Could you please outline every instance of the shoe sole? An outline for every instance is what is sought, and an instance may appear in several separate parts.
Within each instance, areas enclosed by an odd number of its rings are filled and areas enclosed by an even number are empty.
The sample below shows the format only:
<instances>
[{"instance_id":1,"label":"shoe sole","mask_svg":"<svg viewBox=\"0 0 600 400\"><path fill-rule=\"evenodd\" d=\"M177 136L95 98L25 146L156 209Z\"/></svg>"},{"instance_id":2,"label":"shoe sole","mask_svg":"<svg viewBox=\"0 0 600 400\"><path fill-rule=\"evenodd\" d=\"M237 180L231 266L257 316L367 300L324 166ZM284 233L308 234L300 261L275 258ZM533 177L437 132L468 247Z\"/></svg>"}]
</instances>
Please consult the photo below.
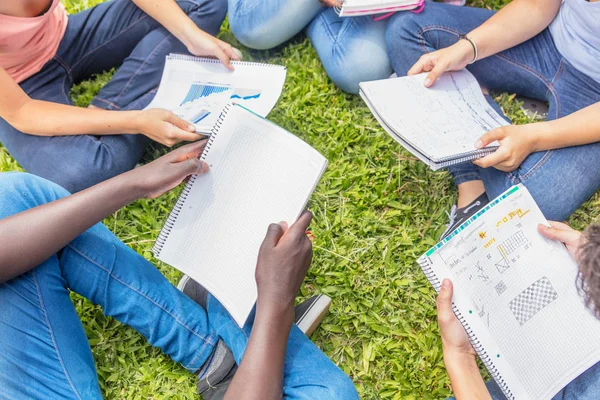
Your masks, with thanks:
<instances>
[{"instance_id":1,"label":"shoe sole","mask_svg":"<svg viewBox=\"0 0 600 400\"><path fill-rule=\"evenodd\" d=\"M331 303L331 298L325 295L319 295L316 301L313 302L309 308L296 323L299 329L305 333L305 335L310 337L317 328L328 313Z\"/></svg>"},{"instance_id":2,"label":"shoe sole","mask_svg":"<svg viewBox=\"0 0 600 400\"><path fill-rule=\"evenodd\" d=\"M307 311L299 320L295 322L298 327L305 335L310 337L318 327L328 313L332 300L328 296L320 294ZM184 275L177 285L177 289L183 292L184 289L189 279L191 279L189 275Z\"/></svg>"},{"instance_id":3,"label":"shoe sole","mask_svg":"<svg viewBox=\"0 0 600 400\"><path fill-rule=\"evenodd\" d=\"M186 284L187 284L188 280L191 279L188 275L184 275L180 280L178 284L177 285L177 289L183 292Z\"/></svg>"}]
</instances>

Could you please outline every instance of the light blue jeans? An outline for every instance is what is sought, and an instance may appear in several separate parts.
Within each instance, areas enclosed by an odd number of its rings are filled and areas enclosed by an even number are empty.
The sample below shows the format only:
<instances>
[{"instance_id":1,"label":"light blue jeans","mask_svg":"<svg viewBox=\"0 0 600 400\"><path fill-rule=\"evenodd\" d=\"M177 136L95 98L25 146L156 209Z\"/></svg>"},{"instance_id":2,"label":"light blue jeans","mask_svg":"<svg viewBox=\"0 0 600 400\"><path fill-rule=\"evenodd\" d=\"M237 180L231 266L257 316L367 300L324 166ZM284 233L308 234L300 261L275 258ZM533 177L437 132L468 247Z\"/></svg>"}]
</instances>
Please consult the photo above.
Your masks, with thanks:
<instances>
[{"instance_id":1,"label":"light blue jeans","mask_svg":"<svg viewBox=\"0 0 600 400\"><path fill-rule=\"evenodd\" d=\"M247 47L258 49L269 49L279 45L290 39L306 28L306 32L318 54L327 73L333 82L343 90L350 93L358 93L359 82L387 78L392 72L385 45L385 32L388 20L374 22L370 16L347 18L340 18L332 8L325 8L316 0L229 0L229 20L231 29L238 40Z\"/></svg>"},{"instance_id":2,"label":"light blue jeans","mask_svg":"<svg viewBox=\"0 0 600 400\"><path fill-rule=\"evenodd\" d=\"M513 93L549 102L548 120L560 118L600 101L600 83L574 68L557 50L547 28L535 37L510 49L467 66L482 85L492 90ZM482 169L471 163L460 164L449 169L458 184L468 181L482 179L489 198L494 198L513 185L523 183L532 194L547 219L560 221L565 220L600 188L600 142L586 145L533 153L514 172L506 173L493 168ZM393 68L399 76L403 76L422 54L450 46L459 40L459 35L468 33L493 15L493 11L467 7L456 7L430 1L421 14L396 13L389 22L386 41ZM501 113L500 107L488 97L488 101Z\"/></svg>"},{"instance_id":3,"label":"light blue jeans","mask_svg":"<svg viewBox=\"0 0 600 400\"><path fill-rule=\"evenodd\" d=\"M103 224L97 224L36 268L10 281L0 284L0 399L102 399L93 358L84 330L69 296L71 290L102 306L104 313L137 330L153 345L192 372L200 368L211 353L219 337L225 341L239 364L247 345L251 327L251 321L241 330L226 311L213 297L209 297L206 311L170 284L154 266L120 241ZM284 393L288 399L357 399L358 395L351 380L324 355L295 325L289 337L285 364ZM67 196L68 192L57 185L38 177L21 173L2 173L0 177L0 219Z\"/></svg>"}]
</instances>

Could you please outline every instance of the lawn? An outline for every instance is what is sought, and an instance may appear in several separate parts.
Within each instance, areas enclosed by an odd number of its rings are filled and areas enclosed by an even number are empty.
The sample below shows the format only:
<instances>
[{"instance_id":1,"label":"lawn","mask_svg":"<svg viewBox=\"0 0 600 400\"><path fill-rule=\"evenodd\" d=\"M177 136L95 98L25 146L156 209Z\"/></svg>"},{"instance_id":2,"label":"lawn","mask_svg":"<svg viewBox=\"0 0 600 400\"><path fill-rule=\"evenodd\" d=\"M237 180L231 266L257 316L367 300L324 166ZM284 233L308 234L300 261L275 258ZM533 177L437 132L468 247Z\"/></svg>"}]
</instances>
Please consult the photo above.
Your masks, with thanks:
<instances>
[{"instance_id":1,"label":"lawn","mask_svg":"<svg viewBox=\"0 0 600 400\"><path fill-rule=\"evenodd\" d=\"M332 311L311 339L351 377L363 399L438 399L452 395L443 364L439 334L436 322L435 293L415 263L416 258L436 242L447 221L446 212L456 200L456 190L448 174L444 172L433 173L388 137L358 97L344 94L330 82L308 40L302 36L271 52L257 52L243 49L246 59L282 64L288 68L288 76L282 97L269 118L308 142L326 157L330 164L309 205L315 216L311 230L315 233L313 266L301 291L302 298L323 292L333 298ZM106 399L198 399L195 393L195 377L147 344L142 336L112 319L103 316L101 309L74 294L73 299L84 324L98 369L101 386ZM121 239L153 262L175 284L181 273L153 259L150 249L178 195L175 191L156 200L140 200L107 218L104 223ZM107 73L74 89L72 95L78 105L85 106L111 74ZM596 196L576 213L571 221L575 227L583 227L597 216L597 204L600 198ZM515 123L528 122L511 94L497 94L502 106ZM20 170L17 164L0 146L0 171ZM95 0L64 0L70 12L76 12L101 1ZM477 0L473 5L500 8L502 0L485 1ZM225 25L221 34L222 39L238 44ZM149 149L146 160L155 157L165 150Z\"/></svg>"}]
</instances>

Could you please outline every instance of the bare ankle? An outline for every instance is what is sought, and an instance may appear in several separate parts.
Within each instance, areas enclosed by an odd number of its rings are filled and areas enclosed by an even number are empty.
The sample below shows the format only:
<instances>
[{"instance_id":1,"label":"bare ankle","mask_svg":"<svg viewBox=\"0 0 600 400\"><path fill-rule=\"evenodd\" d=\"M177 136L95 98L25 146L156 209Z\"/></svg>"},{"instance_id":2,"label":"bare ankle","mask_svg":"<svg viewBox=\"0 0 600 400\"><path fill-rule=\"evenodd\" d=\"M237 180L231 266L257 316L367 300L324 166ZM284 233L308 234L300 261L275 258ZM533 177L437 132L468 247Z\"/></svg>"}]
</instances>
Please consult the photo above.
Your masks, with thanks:
<instances>
[{"instance_id":1,"label":"bare ankle","mask_svg":"<svg viewBox=\"0 0 600 400\"><path fill-rule=\"evenodd\" d=\"M468 205L484 193L485 189L483 182L484 181L478 180L461 183L458 186L458 194L457 207L460 208L466 207Z\"/></svg>"}]
</instances>

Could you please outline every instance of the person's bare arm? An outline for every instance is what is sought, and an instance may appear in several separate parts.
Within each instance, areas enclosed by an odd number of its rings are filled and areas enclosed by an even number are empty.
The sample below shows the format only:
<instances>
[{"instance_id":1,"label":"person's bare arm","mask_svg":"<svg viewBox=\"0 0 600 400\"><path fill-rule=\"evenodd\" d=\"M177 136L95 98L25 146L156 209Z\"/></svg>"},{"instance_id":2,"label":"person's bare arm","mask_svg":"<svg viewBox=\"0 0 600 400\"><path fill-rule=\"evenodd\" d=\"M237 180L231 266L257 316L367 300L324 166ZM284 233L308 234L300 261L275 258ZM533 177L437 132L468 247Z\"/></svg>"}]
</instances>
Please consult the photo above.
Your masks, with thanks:
<instances>
[{"instance_id":1,"label":"person's bare arm","mask_svg":"<svg viewBox=\"0 0 600 400\"><path fill-rule=\"evenodd\" d=\"M242 54L229 44L214 37L198 28L194 22L186 15L174 0L132 0L138 7L158 22L183 43L192 54L199 56L213 56L218 58L228 69L233 69L230 59L239 60Z\"/></svg>"},{"instance_id":2,"label":"person's bare arm","mask_svg":"<svg viewBox=\"0 0 600 400\"><path fill-rule=\"evenodd\" d=\"M438 319L442 340L444 361L456 400L492 400L486 387L476 362L476 354L463 327L453 312L452 307L453 286L451 280L445 279L443 283L437 299Z\"/></svg>"},{"instance_id":3,"label":"person's bare arm","mask_svg":"<svg viewBox=\"0 0 600 400\"><path fill-rule=\"evenodd\" d=\"M131 134L141 133L156 141L166 145L171 146L181 141L196 141L201 137L194 133L195 127L167 110L155 109L140 111L112 111L84 108L31 99L9 75L4 69L0 67L0 116L16 129L27 134L42 136L63 136L87 134L96 135Z\"/></svg>"},{"instance_id":4,"label":"person's bare arm","mask_svg":"<svg viewBox=\"0 0 600 400\"><path fill-rule=\"evenodd\" d=\"M303 281L312 259L312 245L306 234L306 230L312 219L311 213L306 210L288 230L286 223L272 224L269 228L259 254L256 273L258 296L255 319L248 345L239 368L225 396L225 400L243 399L248 400L282 400L284 364L289 333L294 319L294 300Z\"/></svg>"},{"instance_id":5,"label":"person's bare arm","mask_svg":"<svg viewBox=\"0 0 600 400\"><path fill-rule=\"evenodd\" d=\"M474 41L478 49L478 59L482 59L515 46L533 37L545 29L551 23L558 13L562 0L514 0L477 28L467 34ZM466 40L460 40L454 45L423 55L408 72L408 76L424 72L430 72L424 82L427 87L432 86L443 72L460 70L465 67L473 60L474 50L471 44Z\"/></svg>"},{"instance_id":6,"label":"person's bare arm","mask_svg":"<svg viewBox=\"0 0 600 400\"><path fill-rule=\"evenodd\" d=\"M555 120L524 125L511 125L502 127L486 133L474 146L480 148L496 141L500 142L500 147L494 153L473 162L483 168L493 167L503 171L510 172L518 168L528 155L534 152L550 150L572 146L583 145L600 141L600 103L596 103L569 115Z\"/></svg>"},{"instance_id":7,"label":"person's bare arm","mask_svg":"<svg viewBox=\"0 0 600 400\"><path fill-rule=\"evenodd\" d=\"M80 234L118 209L141 197L154 198L176 186L189 175L207 172L208 166L197 159L205 145L206 140L182 147L142 167L123 174L71 196L13 215L0 221L0 283L7 281L39 265L65 246Z\"/></svg>"}]
</instances>

